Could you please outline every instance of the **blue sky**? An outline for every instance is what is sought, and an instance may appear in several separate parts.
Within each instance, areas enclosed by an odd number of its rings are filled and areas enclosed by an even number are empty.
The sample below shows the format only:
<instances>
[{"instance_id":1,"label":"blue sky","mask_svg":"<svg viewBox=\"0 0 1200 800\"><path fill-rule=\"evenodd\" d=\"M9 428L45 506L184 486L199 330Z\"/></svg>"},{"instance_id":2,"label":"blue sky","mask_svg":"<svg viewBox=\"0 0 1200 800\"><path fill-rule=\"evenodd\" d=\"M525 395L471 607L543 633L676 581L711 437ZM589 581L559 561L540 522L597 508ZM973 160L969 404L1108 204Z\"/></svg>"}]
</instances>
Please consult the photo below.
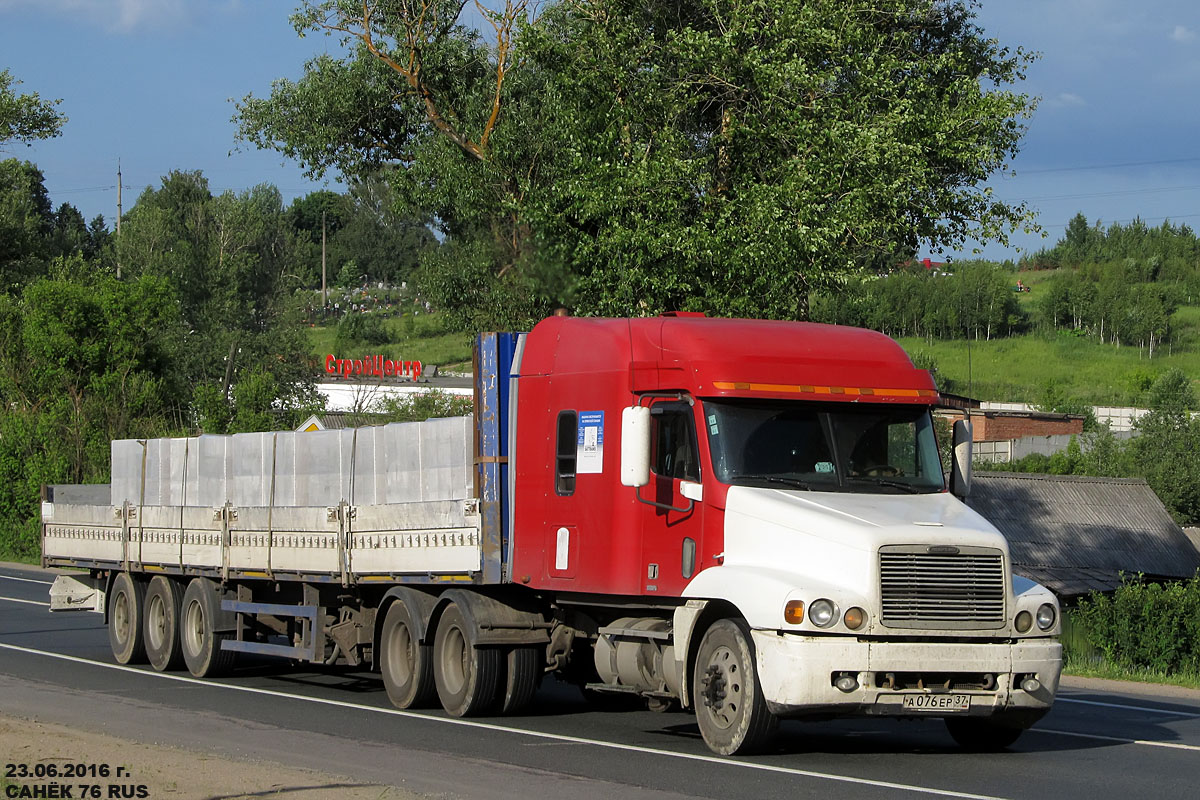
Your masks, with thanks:
<instances>
[{"instance_id":1,"label":"blue sky","mask_svg":"<svg viewBox=\"0 0 1200 800\"><path fill-rule=\"evenodd\" d=\"M321 187L272 151L236 150L233 99L268 93L273 78L299 78L305 60L334 44L323 36L299 39L286 19L295 5L289 0L0 0L0 65L25 83L19 90L62 99L60 110L70 118L62 137L28 147L12 144L0 156L30 159L42 169L53 203L71 202L89 219L100 213L111 221L116 211L116 166L121 159L126 210L141 191L173 169L202 170L214 191L242 190L264 181L278 186L286 202ZM1011 248L985 242L981 255L1001 259L1053 244L1076 211L1106 223L1140 217L1154 225L1166 218L1200 228L1200 7L1194 0L984 0L978 18L985 31L1007 45L1041 52L1021 90L1042 98L1011 175L991 180L997 198L1030 202L1049 238L1016 234Z\"/></svg>"}]
</instances>

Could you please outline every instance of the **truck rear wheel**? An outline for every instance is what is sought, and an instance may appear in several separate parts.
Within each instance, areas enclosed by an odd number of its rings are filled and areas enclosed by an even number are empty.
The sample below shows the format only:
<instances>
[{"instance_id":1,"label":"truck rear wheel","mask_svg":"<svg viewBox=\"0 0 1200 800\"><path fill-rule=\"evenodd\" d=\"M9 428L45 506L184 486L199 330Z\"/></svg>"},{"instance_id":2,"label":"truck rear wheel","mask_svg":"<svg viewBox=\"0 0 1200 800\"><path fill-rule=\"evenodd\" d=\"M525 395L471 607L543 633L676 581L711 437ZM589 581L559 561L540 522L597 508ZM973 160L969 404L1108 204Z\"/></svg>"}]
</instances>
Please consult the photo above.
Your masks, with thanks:
<instances>
[{"instance_id":1,"label":"truck rear wheel","mask_svg":"<svg viewBox=\"0 0 1200 800\"><path fill-rule=\"evenodd\" d=\"M403 709L425 707L431 704L437 694L433 674L433 648L420 642L417 637L409 609L402 600L391 603L386 614L381 632L380 668L389 699L397 707Z\"/></svg>"},{"instance_id":2,"label":"truck rear wheel","mask_svg":"<svg viewBox=\"0 0 1200 800\"><path fill-rule=\"evenodd\" d=\"M503 666L502 651L497 648L482 648L473 646L463 614L457 605L452 603L444 611L438 624L434 644L434 674L437 693L444 709L454 717L476 716L494 710L500 701L499 693L502 687Z\"/></svg>"},{"instance_id":3,"label":"truck rear wheel","mask_svg":"<svg viewBox=\"0 0 1200 800\"><path fill-rule=\"evenodd\" d=\"M710 749L721 755L741 755L759 751L769 743L777 727L777 719L768 709L760 686L747 626L739 621L724 619L713 624L705 633L699 646L694 672L693 694L700 731Z\"/></svg>"},{"instance_id":4,"label":"truck rear wheel","mask_svg":"<svg viewBox=\"0 0 1200 800\"><path fill-rule=\"evenodd\" d=\"M151 665L157 671L177 670L184 664L180 645L179 624L183 590L179 584L162 575L151 578L145 597L144 632L146 654Z\"/></svg>"},{"instance_id":5,"label":"truck rear wheel","mask_svg":"<svg viewBox=\"0 0 1200 800\"><path fill-rule=\"evenodd\" d=\"M146 586L128 573L123 572L118 574L114 580L109 597L108 616L108 636L113 655L119 664L145 663L146 657L142 619L145 606Z\"/></svg>"},{"instance_id":6,"label":"truck rear wheel","mask_svg":"<svg viewBox=\"0 0 1200 800\"><path fill-rule=\"evenodd\" d=\"M180 639L182 655L189 671L195 678L214 677L226 672L232 667L236 652L221 650L221 642L232 637L229 631L218 631L226 613L220 610L217 584L208 579L196 577L190 582L183 596L180 618Z\"/></svg>"},{"instance_id":7,"label":"truck rear wheel","mask_svg":"<svg viewBox=\"0 0 1200 800\"><path fill-rule=\"evenodd\" d=\"M503 715L517 714L524 710L531 702L543 673L543 662L542 649L538 647L518 646L507 651L505 688L501 711Z\"/></svg>"}]
</instances>

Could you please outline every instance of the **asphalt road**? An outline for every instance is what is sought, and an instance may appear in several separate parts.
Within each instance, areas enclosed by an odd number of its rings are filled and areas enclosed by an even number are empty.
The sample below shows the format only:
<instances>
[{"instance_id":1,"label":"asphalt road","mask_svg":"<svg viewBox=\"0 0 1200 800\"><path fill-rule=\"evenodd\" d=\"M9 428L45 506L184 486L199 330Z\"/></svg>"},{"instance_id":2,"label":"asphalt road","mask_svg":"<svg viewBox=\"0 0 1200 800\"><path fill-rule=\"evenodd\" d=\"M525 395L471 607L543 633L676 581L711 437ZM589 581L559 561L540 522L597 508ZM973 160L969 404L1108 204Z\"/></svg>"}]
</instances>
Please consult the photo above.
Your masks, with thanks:
<instances>
[{"instance_id":1,"label":"asphalt road","mask_svg":"<svg viewBox=\"0 0 1200 800\"><path fill-rule=\"evenodd\" d=\"M939 721L862 720L815 723L784 722L773 753L749 759L717 758L703 745L691 714L596 710L583 704L573 689L550 682L541 689L528 716L457 721L439 712L404 712L391 707L378 677L360 672L303 669L266 662L240 669L231 679L199 682L185 673L157 674L148 667L124 668L113 662L99 613L48 613L48 575L37 570L4 566L0 568L0 708L6 713L103 732L139 741L169 744L333 772L366 782L392 784L433 796L471 798L534 798L564 794L573 798L857 798L958 797L1079 799L1200 797L1200 694L1139 687L1115 691L1076 684L1063 688L1053 711L1006 753L972 755L958 750Z\"/></svg>"}]
</instances>

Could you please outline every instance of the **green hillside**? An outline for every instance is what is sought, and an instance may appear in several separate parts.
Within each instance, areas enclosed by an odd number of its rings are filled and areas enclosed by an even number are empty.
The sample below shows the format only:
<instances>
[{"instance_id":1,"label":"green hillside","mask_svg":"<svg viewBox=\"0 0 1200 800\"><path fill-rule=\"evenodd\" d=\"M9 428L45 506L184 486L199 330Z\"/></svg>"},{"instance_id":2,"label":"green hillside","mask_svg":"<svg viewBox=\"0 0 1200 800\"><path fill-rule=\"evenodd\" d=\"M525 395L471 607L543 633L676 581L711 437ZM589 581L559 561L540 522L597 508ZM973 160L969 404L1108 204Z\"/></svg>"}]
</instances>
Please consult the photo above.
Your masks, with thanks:
<instances>
[{"instance_id":1,"label":"green hillside","mask_svg":"<svg viewBox=\"0 0 1200 800\"><path fill-rule=\"evenodd\" d=\"M1135 405L1144 401L1143 394L1155 377L1173 367L1194 378L1200 375L1200 307L1190 306L1177 309L1171 320L1176 333L1174 341L1156 351L1152 360L1143 348L1105 344L1066 331L1050 335L1038 333L987 340L932 340L908 337L897 340L911 356L931 358L937 368L937 377L940 389L992 401L1039 402L1049 384L1056 384L1061 394L1095 405Z\"/></svg>"}]
</instances>

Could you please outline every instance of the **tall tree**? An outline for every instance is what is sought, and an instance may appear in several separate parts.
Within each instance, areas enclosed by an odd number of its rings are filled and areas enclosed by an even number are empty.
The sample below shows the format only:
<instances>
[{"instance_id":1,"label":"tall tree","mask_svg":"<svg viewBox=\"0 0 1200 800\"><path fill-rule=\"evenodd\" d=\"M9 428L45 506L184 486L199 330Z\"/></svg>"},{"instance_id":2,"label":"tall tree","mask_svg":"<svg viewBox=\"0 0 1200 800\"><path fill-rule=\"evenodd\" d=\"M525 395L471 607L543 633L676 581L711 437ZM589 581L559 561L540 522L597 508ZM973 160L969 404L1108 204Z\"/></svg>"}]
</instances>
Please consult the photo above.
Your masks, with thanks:
<instances>
[{"instance_id":1,"label":"tall tree","mask_svg":"<svg viewBox=\"0 0 1200 800\"><path fill-rule=\"evenodd\" d=\"M910 255L920 243L954 247L972 236L1001 239L1031 218L1026 208L995 201L980 184L1014 155L1033 101L1011 90L1031 57L987 39L973 21L974 0L810 0L782 5L764 0L580 0L556 5L528 24L523 4L491 16L494 38L456 23L460 2L329 2L305 5L295 19L299 31L335 31L351 45L343 59L325 56L309 63L300 82L278 82L268 99L248 97L239 105L243 137L301 159L314 173L335 166L352 175L387 169L402 199L433 215L442 226L444 245L429 256L423 275L445 300L466 298L462 318L477 325L506 298L528 311L568 295L578 275L576 302L590 313L637 314L675 308L782 317L806 316L811 291L839 285L852 272Z\"/></svg>"},{"instance_id":2,"label":"tall tree","mask_svg":"<svg viewBox=\"0 0 1200 800\"><path fill-rule=\"evenodd\" d=\"M131 210L116 245L117 256L132 275L160 275L171 282L189 332L179 357L192 386L208 386L233 416L236 384L245 372L257 369L269 371L280 390L279 404L283 408L307 407L313 400L313 378L307 362L307 346L299 321L299 308L293 293L303 284L292 268L297 259L296 234L286 222L281 196L273 186L262 185L238 194L229 191L213 197L203 176L197 172L171 172L157 189L148 187ZM205 415L216 420L220 415L209 408ZM211 392L206 388L205 402L211 407Z\"/></svg>"},{"instance_id":3,"label":"tall tree","mask_svg":"<svg viewBox=\"0 0 1200 800\"><path fill-rule=\"evenodd\" d=\"M303 4L291 20L300 34L321 32L338 37L345 47L341 58L326 54L307 63L300 81L276 81L269 98L246 97L238 106L241 138L261 147L272 147L301 161L313 176L332 169L363 183L381 176L392 185L394 212L402 219L432 219L443 239L468 245L429 250L429 288L443 305L456 306L463 296L454 277L481 272L501 299L489 306L489 325L519 325L551 308L545 289L528 274L534 242L525 212L525 183L533 166L528 152L541 141L518 133L530 114L527 107L515 112L513 76L517 73L516 34L529 12L525 0L507 1L503 11L493 12L480 3L474 6L484 20L484 33L459 21L465 3L454 0L328 0Z\"/></svg>"}]
</instances>

